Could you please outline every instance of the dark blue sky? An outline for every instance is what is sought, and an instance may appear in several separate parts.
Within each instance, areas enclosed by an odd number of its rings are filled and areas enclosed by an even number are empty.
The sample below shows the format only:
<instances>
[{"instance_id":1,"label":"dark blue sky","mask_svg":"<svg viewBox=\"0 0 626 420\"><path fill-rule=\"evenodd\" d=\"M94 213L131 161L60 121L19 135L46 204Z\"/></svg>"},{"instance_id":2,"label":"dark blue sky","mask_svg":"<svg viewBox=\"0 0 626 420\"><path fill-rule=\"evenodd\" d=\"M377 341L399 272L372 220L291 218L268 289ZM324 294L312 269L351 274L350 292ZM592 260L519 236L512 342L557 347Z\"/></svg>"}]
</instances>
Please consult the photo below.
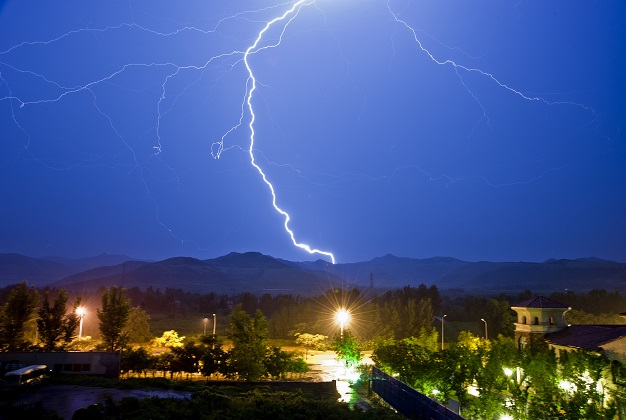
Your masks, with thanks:
<instances>
[{"instance_id":1,"label":"dark blue sky","mask_svg":"<svg viewBox=\"0 0 626 420\"><path fill-rule=\"evenodd\" d=\"M272 206L271 192L249 159L251 113L245 101L255 80L251 103L255 117L253 155L275 188L278 206L291 215L290 226L299 242L334 254L338 262L365 260L388 253L419 258L443 255L469 260L526 261L593 256L625 261L626 245L626 3L619 1L497 1L323 0L285 3L262 0L236 1L105 1L22 2L0 1L0 252L77 257L107 252L154 259L183 255L207 259L234 251L256 251L293 260L318 259L293 245L283 226L285 220ZM298 11L270 26L256 47L246 54L268 22L296 6ZM222 139L224 148L218 160L214 156Z\"/></svg>"}]
</instances>

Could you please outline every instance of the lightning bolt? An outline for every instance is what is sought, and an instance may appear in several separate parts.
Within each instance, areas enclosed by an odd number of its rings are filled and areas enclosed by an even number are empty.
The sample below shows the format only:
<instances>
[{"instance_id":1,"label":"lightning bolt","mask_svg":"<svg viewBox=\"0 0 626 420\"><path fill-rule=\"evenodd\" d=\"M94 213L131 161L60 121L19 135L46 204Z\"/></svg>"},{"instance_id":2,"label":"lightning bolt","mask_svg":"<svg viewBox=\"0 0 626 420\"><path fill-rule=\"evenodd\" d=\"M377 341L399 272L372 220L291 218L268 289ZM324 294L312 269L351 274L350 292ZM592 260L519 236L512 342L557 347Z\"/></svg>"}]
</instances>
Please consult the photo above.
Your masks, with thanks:
<instances>
[{"instance_id":1,"label":"lightning bolt","mask_svg":"<svg viewBox=\"0 0 626 420\"><path fill-rule=\"evenodd\" d=\"M308 0L300 0L293 4L292 7L285 12L280 16L269 21L259 33L253 44L249 46L245 52L243 60L248 73L248 86L245 102L251 117L249 122L250 136L250 141L248 150L252 166L258 171L271 193L272 197L272 204L275 210L284 217L284 228L290 237L292 242L295 246L304 250L310 254L319 254L330 258L332 263L335 263L335 256L330 252L312 248L307 244L298 242L295 237L293 230L288 226L291 219L290 214L277 205L277 198L274 186L268 179L262 168L257 164L254 153L255 137L254 123L256 118L252 102L254 91L256 90L257 82L250 64L249 59L251 54L267 48L274 48L280 45L285 31L290 23L297 17L299 12L303 6L314 4L314 1ZM258 47L265 33L274 25L282 21L286 21L277 42L268 46Z\"/></svg>"}]
</instances>

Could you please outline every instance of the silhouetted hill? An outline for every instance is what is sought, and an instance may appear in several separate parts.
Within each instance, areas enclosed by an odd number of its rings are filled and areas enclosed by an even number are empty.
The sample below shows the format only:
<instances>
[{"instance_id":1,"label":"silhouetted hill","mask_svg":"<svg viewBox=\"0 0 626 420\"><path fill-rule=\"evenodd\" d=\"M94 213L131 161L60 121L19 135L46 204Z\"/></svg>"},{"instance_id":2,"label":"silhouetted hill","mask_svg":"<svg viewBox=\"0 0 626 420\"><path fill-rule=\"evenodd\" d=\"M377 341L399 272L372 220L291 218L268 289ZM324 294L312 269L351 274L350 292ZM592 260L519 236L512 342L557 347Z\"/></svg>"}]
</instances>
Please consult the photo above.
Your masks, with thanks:
<instances>
[{"instance_id":1,"label":"silhouetted hill","mask_svg":"<svg viewBox=\"0 0 626 420\"><path fill-rule=\"evenodd\" d=\"M187 291L225 293L229 294L247 291L255 293L286 293L307 295L320 293L329 288L369 288L371 281L377 290L391 290L407 285L434 284L441 289L461 289L473 293L519 292L526 289L547 293L566 289L580 291L601 288L626 292L626 264L594 258L584 258L573 260L550 260L540 263L518 262L469 262L447 257L417 259L387 255L364 262L331 265L325 261L294 262L275 258L255 252L229 254L218 258L203 260L187 257L177 257L155 262L130 261L77 271L60 259L56 261L26 257L18 254L0 254L0 286L16 283L25 279L36 285L48 284L76 291L89 290L115 285L127 287L179 288ZM124 257L102 255L89 260L92 264L102 258L114 261Z\"/></svg>"},{"instance_id":2,"label":"silhouetted hill","mask_svg":"<svg viewBox=\"0 0 626 420\"><path fill-rule=\"evenodd\" d=\"M247 291L255 293L271 292L276 293L313 294L323 291L328 280L328 274L303 269L297 266L283 263L272 257L252 252L243 254L233 253L226 256L204 261L187 257L177 257L153 263L126 262L126 270L124 275L122 265L104 267L73 275L54 283L54 286L76 291L116 285L126 287L139 287L144 289L150 286L156 289L179 288L184 290L205 293L212 292L229 294Z\"/></svg>"},{"instance_id":3,"label":"silhouetted hill","mask_svg":"<svg viewBox=\"0 0 626 420\"><path fill-rule=\"evenodd\" d=\"M140 261L128 261L121 264L99 267L73 274L51 284L53 286L57 287L70 288L70 286L74 286L74 288L90 288L93 280L98 279L108 279L119 278L120 282L115 284L120 286L125 272L131 272L149 263ZM103 281L101 285L107 286L106 282Z\"/></svg>"},{"instance_id":4,"label":"silhouetted hill","mask_svg":"<svg viewBox=\"0 0 626 420\"><path fill-rule=\"evenodd\" d=\"M30 284L35 285L43 285L64 277L74 272L74 270L71 266L58 262L37 258L28 257L23 255L12 253L4 253L0 255L0 286L4 286L21 282L25 280Z\"/></svg>"},{"instance_id":5,"label":"silhouetted hill","mask_svg":"<svg viewBox=\"0 0 626 420\"><path fill-rule=\"evenodd\" d=\"M414 259L388 254L382 257L378 257L366 262L339 264L315 264L320 268L342 279L347 284L369 286L371 276L375 288L398 288L409 284L414 285L423 284L435 284L445 275L459 268L471 263L448 257L436 257L424 259Z\"/></svg>"},{"instance_id":6,"label":"silhouetted hill","mask_svg":"<svg viewBox=\"0 0 626 420\"><path fill-rule=\"evenodd\" d=\"M63 257L50 256L42 257L41 259L58 262L71 268L74 272L85 271L94 268L106 266L113 266L124 263L128 261L140 261L125 255L119 255L103 253L96 256L73 259L61 258Z\"/></svg>"}]
</instances>

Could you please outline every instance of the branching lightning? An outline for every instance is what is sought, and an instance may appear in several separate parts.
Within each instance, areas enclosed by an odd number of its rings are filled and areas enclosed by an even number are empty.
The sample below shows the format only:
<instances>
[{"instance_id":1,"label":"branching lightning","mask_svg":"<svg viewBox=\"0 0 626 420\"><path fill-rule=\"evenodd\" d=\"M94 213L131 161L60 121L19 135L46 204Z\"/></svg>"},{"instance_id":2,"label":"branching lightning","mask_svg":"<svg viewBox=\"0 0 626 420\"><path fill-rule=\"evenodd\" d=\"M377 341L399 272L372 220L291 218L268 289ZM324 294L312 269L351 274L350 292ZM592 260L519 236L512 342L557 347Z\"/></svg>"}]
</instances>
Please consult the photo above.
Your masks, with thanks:
<instances>
[{"instance_id":1,"label":"branching lightning","mask_svg":"<svg viewBox=\"0 0 626 420\"><path fill-rule=\"evenodd\" d=\"M295 246L311 254L322 255L335 263L335 257L333 253L315 248L296 239L296 235L290 225L291 215L279 205L275 187L258 161L258 156L266 157L256 147L255 123L257 119L254 105L258 82L251 62L254 56L265 50L280 47L284 36L290 26L295 23L304 7L313 6L320 9L315 0L298 0L276 4L259 10L242 12L221 18L211 29L202 29L192 26L186 26L170 31L157 31L135 23L126 23L98 28L85 28L75 29L45 41L20 42L0 52L0 70L4 69L29 76L55 88L56 94L34 99L14 93L7 78L0 72L0 102L6 101L10 104L11 117L15 125L28 139L23 149L28 150L31 136L19 121L16 110L30 106L50 104L80 93L87 93L93 97L93 105L98 113L106 122L113 134L131 154L133 168L138 170L147 195L155 206L158 223L181 242L188 242L177 237L171 228L160 221L158 203L151 195L134 147L117 128L112 118L99 106L94 87L108 83L131 69L155 70L160 69L167 73L160 81L160 95L156 104L155 141L152 151L156 157L165 152L160 129L162 120L169 110L165 108L164 102L168 97L168 84L184 71L203 71L213 65L222 66L224 74L243 64L246 71L245 88L238 116L227 131L222 134L220 139L211 143L210 152L214 159L220 159L225 151L235 148L245 151L248 155L251 166L256 170L271 194L271 202L274 209L283 219L283 227ZM23 48L47 46L84 33L99 34L125 29L132 29L163 38L173 37L185 32L195 32L206 35L216 33L221 24L230 19L243 19L247 13L269 12L280 10L274 18L262 21L262 27L248 47L219 53L197 64L179 64L175 62L145 62L125 63L113 71L85 83L66 86L45 75L13 65L9 62L3 62L1 58ZM538 102L548 105L566 105L578 107L596 116L595 111L584 105L571 102L553 102L539 96L530 95L512 87L490 72L458 63L450 59L439 59L426 48L418 36L418 32L392 8L388 0L387 9L391 20L409 33L420 54L425 54L435 65L452 67L460 83L482 111L482 115L476 126L484 120L489 126L489 116L478 95L473 92L463 79L463 74L477 74L509 93L524 101ZM415 169L431 181L443 179L448 185L463 179L443 174L435 176L415 165L397 165L391 176L400 170ZM247 124L249 131L248 144L245 148L238 145L227 145L225 140ZM278 27L279 34L273 42L264 43L269 30ZM526 182L521 181L510 184L495 184L485 180L490 186L496 187ZM549 170L527 182L533 182L553 170ZM334 176L362 176L345 172ZM371 180L379 180L390 176L366 177ZM291 164L284 164L300 174ZM217 63L221 60L231 60L226 63Z\"/></svg>"}]
</instances>

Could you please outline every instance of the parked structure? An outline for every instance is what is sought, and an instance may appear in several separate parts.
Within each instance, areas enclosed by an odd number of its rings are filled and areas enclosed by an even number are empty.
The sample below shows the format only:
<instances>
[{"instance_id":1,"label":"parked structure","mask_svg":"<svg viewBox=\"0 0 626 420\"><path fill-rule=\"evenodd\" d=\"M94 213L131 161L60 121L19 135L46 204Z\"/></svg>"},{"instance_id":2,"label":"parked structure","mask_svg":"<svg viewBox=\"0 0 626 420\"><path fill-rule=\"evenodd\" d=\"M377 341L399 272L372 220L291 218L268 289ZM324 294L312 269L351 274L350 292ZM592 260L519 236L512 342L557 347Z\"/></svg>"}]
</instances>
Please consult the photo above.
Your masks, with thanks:
<instances>
[{"instance_id":1,"label":"parked structure","mask_svg":"<svg viewBox=\"0 0 626 420\"><path fill-rule=\"evenodd\" d=\"M66 374L96 375L110 377L119 377L120 371L120 352L91 352L10 352L0 353L0 366L14 366L43 365L47 365L51 371Z\"/></svg>"}]
</instances>

